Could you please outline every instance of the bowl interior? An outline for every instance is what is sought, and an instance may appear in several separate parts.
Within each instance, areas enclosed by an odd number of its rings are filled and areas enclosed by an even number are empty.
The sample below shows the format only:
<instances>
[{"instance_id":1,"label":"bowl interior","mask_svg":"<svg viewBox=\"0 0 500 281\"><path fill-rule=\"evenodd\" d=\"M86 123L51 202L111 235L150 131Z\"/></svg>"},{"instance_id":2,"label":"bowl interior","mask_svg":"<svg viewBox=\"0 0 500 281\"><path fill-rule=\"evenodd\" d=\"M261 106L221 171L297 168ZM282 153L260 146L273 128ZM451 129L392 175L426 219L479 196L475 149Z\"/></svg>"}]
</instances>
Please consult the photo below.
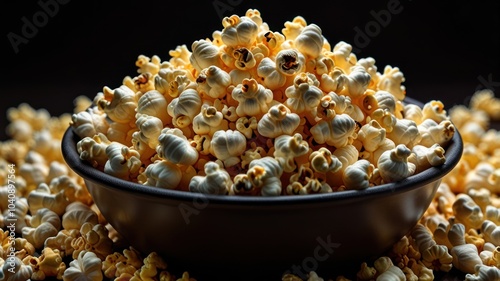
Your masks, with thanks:
<instances>
[{"instance_id":1,"label":"bowl interior","mask_svg":"<svg viewBox=\"0 0 500 281\"><path fill-rule=\"evenodd\" d=\"M90 179L103 185L119 187L121 191L131 192L137 195L156 196L163 198L169 198L173 200L185 201L202 200L210 200L210 203L245 206L275 206L302 203L304 204L316 202L327 201L365 200L373 196L379 196L385 193L404 192L408 190L436 180L447 174L458 162L462 154L463 147L462 138L457 130L445 151L446 161L443 165L433 167L395 183L384 184L361 190L352 190L320 194L316 194L289 196L263 197L251 196L221 196L215 195L194 193L146 186L116 178L92 167L91 165L84 161L80 160L76 148L76 144L80 139L69 127L63 136L62 145L63 155L67 163L74 171L85 179ZM421 102L406 96L405 102L424 106Z\"/></svg>"}]
</instances>

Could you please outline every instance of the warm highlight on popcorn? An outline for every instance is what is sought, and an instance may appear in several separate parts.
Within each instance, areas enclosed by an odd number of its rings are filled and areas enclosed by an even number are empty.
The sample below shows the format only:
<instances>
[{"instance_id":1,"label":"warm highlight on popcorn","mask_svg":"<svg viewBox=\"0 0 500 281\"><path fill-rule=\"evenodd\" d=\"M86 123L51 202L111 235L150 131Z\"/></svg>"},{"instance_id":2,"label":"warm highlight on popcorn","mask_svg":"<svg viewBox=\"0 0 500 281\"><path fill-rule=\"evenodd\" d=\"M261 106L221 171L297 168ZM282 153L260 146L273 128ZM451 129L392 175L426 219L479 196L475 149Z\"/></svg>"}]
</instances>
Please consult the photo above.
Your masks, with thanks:
<instances>
[{"instance_id":1,"label":"warm highlight on popcorn","mask_svg":"<svg viewBox=\"0 0 500 281\"><path fill-rule=\"evenodd\" d=\"M444 151L455 131L441 102L434 99L421 107L405 103L406 90L402 83L406 80L399 68L388 65L379 73L372 57L357 59L350 44L342 41L332 46L323 35L321 28L299 16L285 23L281 31L273 31L262 18L259 10L249 9L244 16L233 15L222 20L222 29L214 31L211 38L193 41L190 51L185 44L170 51L171 59L163 61L156 55L151 58L141 54L136 61L138 76L123 78L123 84L113 89L106 86L96 95L93 106L73 115L71 126L81 139L78 143L80 158L113 176L142 184L163 188L222 195L264 195L269 196L320 193L365 188L401 180L428 168L445 163ZM479 107L486 103L477 98Z\"/></svg>"}]
</instances>

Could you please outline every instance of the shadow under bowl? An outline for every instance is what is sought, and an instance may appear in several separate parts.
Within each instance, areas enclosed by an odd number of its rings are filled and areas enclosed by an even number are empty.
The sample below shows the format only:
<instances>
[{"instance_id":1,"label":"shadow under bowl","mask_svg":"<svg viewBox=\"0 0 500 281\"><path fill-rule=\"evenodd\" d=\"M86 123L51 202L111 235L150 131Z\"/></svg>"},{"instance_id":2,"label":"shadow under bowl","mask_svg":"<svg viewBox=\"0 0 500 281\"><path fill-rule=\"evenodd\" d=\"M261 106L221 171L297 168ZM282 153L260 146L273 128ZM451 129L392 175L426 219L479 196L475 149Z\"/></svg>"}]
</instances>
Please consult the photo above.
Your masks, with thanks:
<instances>
[{"instance_id":1,"label":"shadow under bowl","mask_svg":"<svg viewBox=\"0 0 500 281\"><path fill-rule=\"evenodd\" d=\"M285 271L304 277L309 270L324 274L341 273L350 264L359 269L359 262L378 257L413 228L429 206L443 177L453 169L461 158L463 147L462 139L457 131L446 149L446 161L443 165L430 168L398 182L371 187L367 189L297 196L261 197L207 195L146 186L116 178L94 168L85 161L80 160L76 145L80 138L68 127L62 141L62 150L64 158L70 168L85 180L86 185L100 211L110 224L135 248L145 255L153 251L163 256L171 268L190 271L199 280L280 280ZM408 98L405 102L420 103Z\"/></svg>"}]
</instances>

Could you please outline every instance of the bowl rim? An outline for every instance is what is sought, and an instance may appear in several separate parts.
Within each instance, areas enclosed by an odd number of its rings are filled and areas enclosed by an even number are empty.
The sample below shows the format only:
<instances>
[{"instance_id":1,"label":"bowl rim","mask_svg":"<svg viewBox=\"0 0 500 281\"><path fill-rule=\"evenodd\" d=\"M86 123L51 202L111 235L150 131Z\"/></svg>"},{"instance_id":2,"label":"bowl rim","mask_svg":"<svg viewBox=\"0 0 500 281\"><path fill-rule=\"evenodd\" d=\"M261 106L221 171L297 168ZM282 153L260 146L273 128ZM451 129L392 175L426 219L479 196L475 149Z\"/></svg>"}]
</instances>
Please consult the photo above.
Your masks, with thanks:
<instances>
[{"instance_id":1,"label":"bowl rim","mask_svg":"<svg viewBox=\"0 0 500 281\"><path fill-rule=\"evenodd\" d=\"M106 187L132 193L137 196L157 197L183 202L204 202L208 200L211 204L253 206L269 206L292 205L335 201L347 203L358 200L367 200L371 198L377 198L389 194L396 194L409 191L423 186L429 183L440 179L447 174L458 164L463 152L463 141L457 129L445 150L446 162L441 165L431 167L418 173L396 182L378 185L360 190L350 190L334 192L302 195L284 195L268 197L256 196L217 195L197 193L186 191L165 189L151 186L147 186L117 178L93 167L87 161L81 160L76 149L76 144L80 138L74 132L70 125L62 136L61 147L63 157L69 167L86 181L90 181ZM415 104L422 107L423 103L409 97L405 97L404 103Z\"/></svg>"}]
</instances>

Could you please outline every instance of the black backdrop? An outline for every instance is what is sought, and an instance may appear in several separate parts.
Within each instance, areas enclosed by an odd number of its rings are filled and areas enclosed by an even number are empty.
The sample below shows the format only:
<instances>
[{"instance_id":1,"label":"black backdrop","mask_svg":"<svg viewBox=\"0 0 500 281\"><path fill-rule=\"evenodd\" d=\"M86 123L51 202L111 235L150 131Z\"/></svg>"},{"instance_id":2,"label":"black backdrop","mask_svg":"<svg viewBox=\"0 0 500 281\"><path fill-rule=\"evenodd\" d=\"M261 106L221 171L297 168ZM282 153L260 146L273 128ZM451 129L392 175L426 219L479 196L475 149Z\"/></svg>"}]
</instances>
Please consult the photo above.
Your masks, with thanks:
<instances>
[{"instance_id":1,"label":"black backdrop","mask_svg":"<svg viewBox=\"0 0 500 281\"><path fill-rule=\"evenodd\" d=\"M412 0L354 1L305 1L300 3L238 0L183 1L141 1L123 0L118 2L65 0L42 0L38 1L10 1L2 3L2 70L0 88L0 138L5 138L6 110L25 102L36 108L46 108L53 116L72 111L74 98L79 95L95 96L104 86L117 87L125 76L136 74L135 61L138 55L158 55L163 61L169 58L168 52L183 43L190 49L192 41L212 36L213 30L222 30L221 19L234 13L241 16L250 8L257 8L272 30L281 31L285 21L291 21L297 15L303 16L308 23L317 23L332 46L342 39L356 47L358 58L370 56L375 58L379 71L383 71L384 65L398 66L405 75L408 95L419 100L441 99L448 108L456 104L465 104L476 89L489 88L498 92L500 87L500 1L428 1Z\"/></svg>"}]
</instances>

